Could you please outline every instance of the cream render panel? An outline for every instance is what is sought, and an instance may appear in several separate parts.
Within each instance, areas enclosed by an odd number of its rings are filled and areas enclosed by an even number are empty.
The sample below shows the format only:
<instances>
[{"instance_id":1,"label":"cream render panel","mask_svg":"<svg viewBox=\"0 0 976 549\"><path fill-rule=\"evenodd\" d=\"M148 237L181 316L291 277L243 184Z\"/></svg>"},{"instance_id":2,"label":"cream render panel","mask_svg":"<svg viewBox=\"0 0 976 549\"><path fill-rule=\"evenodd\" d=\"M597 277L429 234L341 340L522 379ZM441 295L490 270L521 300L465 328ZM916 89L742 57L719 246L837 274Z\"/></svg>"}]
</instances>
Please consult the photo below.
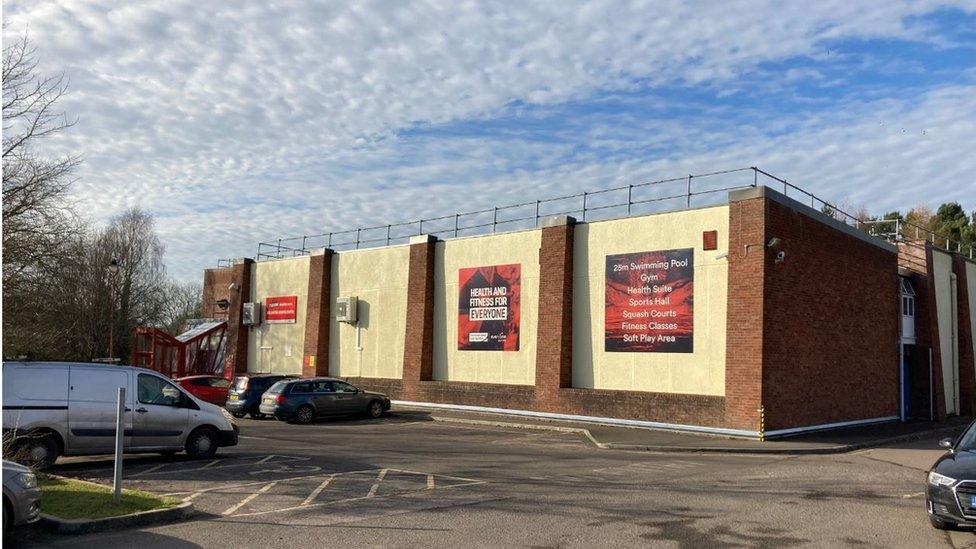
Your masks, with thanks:
<instances>
[{"instance_id":1,"label":"cream render panel","mask_svg":"<svg viewBox=\"0 0 976 549\"><path fill-rule=\"evenodd\" d=\"M574 239L573 352L573 387L723 396L725 389L726 318L728 292L728 264L724 254L728 252L729 210L725 205L714 207L589 223L577 226ZM605 352L605 259L607 255L682 248L694 248L694 349L691 353ZM702 249L702 232L718 230L718 250L706 251Z\"/></svg>"},{"instance_id":2,"label":"cream render panel","mask_svg":"<svg viewBox=\"0 0 976 549\"><path fill-rule=\"evenodd\" d=\"M539 250L541 242L541 230L535 229L494 235L452 239L436 243L435 251L434 278L434 340L433 379L440 380L529 385L535 385L535 371L539 280ZM519 351L458 351L458 328L459 269L498 265L521 264L521 289Z\"/></svg>"},{"instance_id":3,"label":"cream render panel","mask_svg":"<svg viewBox=\"0 0 976 549\"><path fill-rule=\"evenodd\" d=\"M260 302L262 309L262 324L251 329L248 342L248 372L265 372L301 374L304 350L305 328L309 269L310 261L308 256L257 262L252 265L251 278L251 295L249 301ZM296 323L267 324L264 320L264 306L265 298L271 296L291 296L297 296Z\"/></svg>"},{"instance_id":4,"label":"cream render panel","mask_svg":"<svg viewBox=\"0 0 976 549\"><path fill-rule=\"evenodd\" d=\"M944 395L946 406L946 412L950 414L958 413L959 409L958 403L959 395L958 385L959 381L958 346L958 321L954 279L952 271L952 257L948 253L932 249L932 273L935 289L935 299L943 379Z\"/></svg>"},{"instance_id":5,"label":"cream render panel","mask_svg":"<svg viewBox=\"0 0 976 549\"><path fill-rule=\"evenodd\" d=\"M391 378L402 378L409 263L409 246L402 245L389 247L337 252L332 257L331 283L329 368L331 375L345 377ZM353 296L358 298L357 310L358 320L357 325L337 321L335 317L335 298Z\"/></svg>"}]
</instances>

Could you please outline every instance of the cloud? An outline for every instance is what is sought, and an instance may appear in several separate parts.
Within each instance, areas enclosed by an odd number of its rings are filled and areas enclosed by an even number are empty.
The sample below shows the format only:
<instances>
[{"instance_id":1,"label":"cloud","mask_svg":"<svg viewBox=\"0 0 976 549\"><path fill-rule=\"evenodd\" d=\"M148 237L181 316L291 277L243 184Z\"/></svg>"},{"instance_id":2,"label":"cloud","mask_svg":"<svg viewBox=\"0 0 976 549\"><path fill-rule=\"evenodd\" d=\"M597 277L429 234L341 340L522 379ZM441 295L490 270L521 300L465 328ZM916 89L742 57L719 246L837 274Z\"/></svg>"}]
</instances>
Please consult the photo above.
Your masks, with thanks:
<instances>
[{"instance_id":1,"label":"cloud","mask_svg":"<svg viewBox=\"0 0 976 549\"><path fill-rule=\"evenodd\" d=\"M590 2L583 4L516 2L199 3L166 1L125 4L32 0L5 4L8 36L29 26L45 71L66 71L73 91L63 107L80 120L72 130L47 144L51 151L81 152L86 160L74 190L86 213L100 221L132 204L157 213L172 273L192 278L218 257L252 254L257 240L431 215L680 172L757 163L801 182L806 174L818 174L814 184L864 202L953 195L953 189L938 183L935 192L917 190L947 174L964 179L974 166L963 148L974 136L971 74L904 97L887 86L864 102L839 94L820 100L814 111L762 113L762 101L809 84L838 86L827 51L846 41L898 40L949 48L932 30L943 2L858 2ZM749 92L754 78L769 76L769 64L791 63L778 87Z\"/></svg>"}]
</instances>

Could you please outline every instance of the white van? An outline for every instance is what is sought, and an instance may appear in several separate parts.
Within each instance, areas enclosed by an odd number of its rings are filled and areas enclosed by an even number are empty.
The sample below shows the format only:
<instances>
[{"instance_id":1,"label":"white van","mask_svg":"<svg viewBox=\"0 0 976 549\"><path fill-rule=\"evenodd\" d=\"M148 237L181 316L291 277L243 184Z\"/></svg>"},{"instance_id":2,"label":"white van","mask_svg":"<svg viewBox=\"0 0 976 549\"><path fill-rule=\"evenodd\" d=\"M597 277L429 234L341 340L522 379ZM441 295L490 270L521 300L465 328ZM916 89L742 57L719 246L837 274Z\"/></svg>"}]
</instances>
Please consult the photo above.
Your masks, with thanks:
<instances>
[{"instance_id":1,"label":"white van","mask_svg":"<svg viewBox=\"0 0 976 549\"><path fill-rule=\"evenodd\" d=\"M41 467L52 465L59 455L85 455L113 453L115 445L118 388L126 387L124 423L124 451L129 452L156 452L169 454L184 450L192 458L211 458L219 447L237 445L239 431L230 414L222 408L202 401L182 390L168 379L148 369L126 366L83 363L54 363L4 362L2 366L3 393L2 400L5 448L19 459Z\"/></svg>"}]
</instances>

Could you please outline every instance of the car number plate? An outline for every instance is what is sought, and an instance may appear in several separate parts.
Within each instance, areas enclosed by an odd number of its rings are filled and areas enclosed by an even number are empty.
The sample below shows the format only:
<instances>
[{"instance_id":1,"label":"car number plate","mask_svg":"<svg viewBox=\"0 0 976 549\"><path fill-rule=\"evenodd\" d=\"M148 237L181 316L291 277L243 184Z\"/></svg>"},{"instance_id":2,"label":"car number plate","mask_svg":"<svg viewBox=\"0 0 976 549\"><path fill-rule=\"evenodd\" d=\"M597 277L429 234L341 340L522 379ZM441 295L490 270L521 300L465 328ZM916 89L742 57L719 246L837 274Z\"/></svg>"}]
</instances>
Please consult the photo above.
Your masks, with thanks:
<instances>
[{"instance_id":1,"label":"car number plate","mask_svg":"<svg viewBox=\"0 0 976 549\"><path fill-rule=\"evenodd\" d=\"M235 394L233 394L229 396L230 401L231 400L238 400L239 398L239 396Z\"/></svg>"},{"instance_id":2,"label":"car number plate","mask_svg":"<svg viewBox=\"0 0 976 549\"><path fill-rule=\"evenodd\" d=\"M275 401L273 399L269 398L264 398L263 401L266 404L271 404Z\"/></svg>"}]
</instances>

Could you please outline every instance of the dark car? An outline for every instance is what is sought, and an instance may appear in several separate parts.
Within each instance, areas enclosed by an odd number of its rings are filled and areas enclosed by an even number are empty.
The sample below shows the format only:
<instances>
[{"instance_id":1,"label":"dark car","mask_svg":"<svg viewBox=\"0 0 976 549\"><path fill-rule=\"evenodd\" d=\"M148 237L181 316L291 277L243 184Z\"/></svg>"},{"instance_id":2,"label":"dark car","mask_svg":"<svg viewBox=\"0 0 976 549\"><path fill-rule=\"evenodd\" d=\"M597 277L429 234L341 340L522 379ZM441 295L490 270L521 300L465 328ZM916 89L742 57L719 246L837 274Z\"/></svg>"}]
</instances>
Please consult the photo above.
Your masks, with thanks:
<instances>
[{"instance_id":1,"label":"dark car","mask_svg":"<svg viewBox=\"0 0 976 549\"><path fill-rule=\"evenodd\" d=\"M280 381L267 390L261 399L260 412L271 415L280 420L306 424L318 417L341 415L365 414L373 418L380 418L391 407L390 398L380 393L364 391L338 379L328 378L308 378Z\"/></svg>"},{"instance_id":2,"label":"dark car","mask_svg":"<svg viewBox=\"0 0 976 549\"><path fill-rule=\"evenodd\" d=\"M276 383L284 379L293 379L297 376L281 374L247 374L245 375L237 376L229 390L226 402L224 406L234 416L240 418L247 414L251 414L252 418L258 419L265 416L259 410L262 394Z\"/></svg>"},{"instance_id":3,"label":"dark car","mask_svg":"<svg viewBox=\"0 0 976 549\"><path fill-rule=\"evenodd\" d=\"M950 529L959 524L976 524L976 422L974 422L956 439L943 439L939 444L949 450L936 461L928 473L927 480L927 508L931 524L937 529Z\"/></svg>"}]
</instances>

